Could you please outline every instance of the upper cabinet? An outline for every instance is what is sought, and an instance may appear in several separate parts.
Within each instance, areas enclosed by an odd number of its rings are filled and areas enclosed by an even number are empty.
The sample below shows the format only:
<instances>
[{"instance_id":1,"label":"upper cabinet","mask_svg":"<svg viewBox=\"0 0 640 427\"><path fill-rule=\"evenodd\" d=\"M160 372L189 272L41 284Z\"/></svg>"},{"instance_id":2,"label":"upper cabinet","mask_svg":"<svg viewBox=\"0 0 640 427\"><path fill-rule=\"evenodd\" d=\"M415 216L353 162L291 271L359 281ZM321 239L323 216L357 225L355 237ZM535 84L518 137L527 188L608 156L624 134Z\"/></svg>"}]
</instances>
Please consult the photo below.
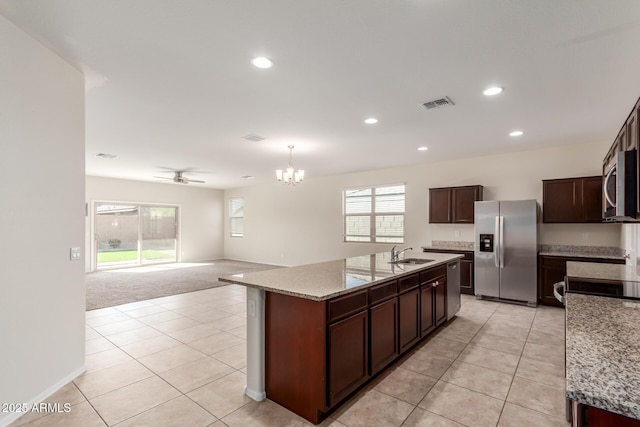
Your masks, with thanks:
<instances>
[{"instance_id":1,"label":"upper cabinet","mask_svg":"<svg viewBox=\"0 0 640 427\"><path fill-rule=\"evenodd\" d=\"M483 194L483 187L478 184L473 186L452 187L440 188L433 188L429 189L429 223L474 223L474 205L475 201L481 201Z\"/></svg>"},{"instance_id":2,"label":"upper cabinet","mask_svg":"<svg viewBox=\"0 0 640 427\"><path fill-rule=\"evenodd\" d=\"M602 176L586 177L548 180L543 180L543 223L569 223L602 222Z\"/></svg>"}]
</instances>

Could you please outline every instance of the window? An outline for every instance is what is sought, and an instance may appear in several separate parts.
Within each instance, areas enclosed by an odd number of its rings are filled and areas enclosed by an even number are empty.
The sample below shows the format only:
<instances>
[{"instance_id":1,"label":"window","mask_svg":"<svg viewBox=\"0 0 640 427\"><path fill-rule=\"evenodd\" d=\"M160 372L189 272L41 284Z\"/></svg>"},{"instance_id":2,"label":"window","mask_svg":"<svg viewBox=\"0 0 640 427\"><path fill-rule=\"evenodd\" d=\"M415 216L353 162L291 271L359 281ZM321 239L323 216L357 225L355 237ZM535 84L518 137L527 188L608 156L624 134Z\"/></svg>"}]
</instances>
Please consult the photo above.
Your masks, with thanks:
<instances>
[{"instance_id":1,"label":"window","mask_svg":"<svg viewBox=\"0 0 640 427\"><path fill-rule=\"evenodd\" d=\"M230 236L233 237L243 237L243 230L244 208L244 202L243 198L230 198L229 201L229 214Z\"/></svg>"},{"instance_id":2,"label":"window","mask_svg":"<svg viewBox=\"0 0 640 427\"><path fill-rule=\"evenodd\" d=\"M352 242L397 243L404 243L405 184L389 186L349 189L344 190L344 242Z\"/></svg>"}]
</instances>

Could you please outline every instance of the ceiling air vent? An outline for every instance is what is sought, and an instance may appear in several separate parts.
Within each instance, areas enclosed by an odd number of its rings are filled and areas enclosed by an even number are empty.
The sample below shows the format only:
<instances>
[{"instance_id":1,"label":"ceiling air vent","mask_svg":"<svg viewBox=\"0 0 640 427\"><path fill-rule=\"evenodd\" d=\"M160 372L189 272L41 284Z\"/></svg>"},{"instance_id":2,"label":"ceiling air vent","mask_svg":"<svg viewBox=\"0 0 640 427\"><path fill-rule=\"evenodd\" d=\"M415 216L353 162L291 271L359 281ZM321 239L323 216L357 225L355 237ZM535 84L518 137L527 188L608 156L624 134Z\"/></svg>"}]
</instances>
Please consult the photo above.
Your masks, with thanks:
<instances>
[{"instance_id":1,"label":"ceiling air vent","mask_svg":"<svg viewBox=\"0 0 640 427\"><path fill-rule=\"evenodd\" d=\"M106 153L99 153L95 156L107 159L113 159L118 157L118 155Z\"/></svg>"},{"instance_id":2,"label":"ceiling air vent","mask_svg":"<svg viewBox=\"0 0 640 427\"><path fill-rule=\"evenodd\" d=\"M438 99L426 102L421 105L427 110L435 109L455 105L453 101L448 97L445 96L445 97Z\"/></svg>"},{"instance_id":3,"label":"ceiling air vent","mask_svg":"<svg viewBox=\"0 0 640 427\"><path fill-rule=\"evenodd\" d=\"M258 135L252 134L250 134L243 137L242 138L249 141L255 142L259 142L265 140L266 138Z\"/></svg>"}]
</instances>

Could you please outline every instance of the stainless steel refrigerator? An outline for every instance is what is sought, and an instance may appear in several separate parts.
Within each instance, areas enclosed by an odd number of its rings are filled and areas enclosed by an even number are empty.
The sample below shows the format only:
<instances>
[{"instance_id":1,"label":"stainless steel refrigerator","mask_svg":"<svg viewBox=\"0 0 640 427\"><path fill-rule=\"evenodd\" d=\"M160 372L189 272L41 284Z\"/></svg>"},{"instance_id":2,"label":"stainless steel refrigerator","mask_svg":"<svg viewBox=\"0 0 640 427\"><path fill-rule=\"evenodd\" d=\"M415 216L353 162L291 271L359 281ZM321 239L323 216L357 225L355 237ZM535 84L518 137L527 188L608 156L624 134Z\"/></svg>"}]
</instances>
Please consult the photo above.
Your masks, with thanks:
<instances>
[{"instance_id":1,"label":"stainless steel refrigerator","mask_svg":"<svg viewBox=\"0 0 640 427\"><path fill-rule=\"evenodd\" d=\"M475 295L480 298L488 297L517 302L523 302L533 306L537 305L537 239L538 205L536 200L521 200L517 201L487 201L475 202L475 257L474 261L475 277Z\"/></svg>"}]
</instances>

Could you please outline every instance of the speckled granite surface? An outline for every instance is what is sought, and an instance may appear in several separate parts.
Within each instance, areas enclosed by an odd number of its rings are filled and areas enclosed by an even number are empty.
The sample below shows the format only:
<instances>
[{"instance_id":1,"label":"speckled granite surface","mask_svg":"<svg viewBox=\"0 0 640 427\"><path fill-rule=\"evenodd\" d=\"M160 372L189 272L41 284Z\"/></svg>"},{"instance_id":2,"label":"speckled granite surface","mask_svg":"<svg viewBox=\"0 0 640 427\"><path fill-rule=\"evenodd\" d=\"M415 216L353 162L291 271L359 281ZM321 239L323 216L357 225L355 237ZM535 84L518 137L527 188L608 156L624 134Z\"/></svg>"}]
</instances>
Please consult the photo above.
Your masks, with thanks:
<instances>
[{"instance_id":1,"label":"speckled granite surface","mask_svg":"<svg viewBox=\"0 0 640 427\"><path fill-rule=\"evenodd\" d=\"M558 245L540 245L539 252L540 255L549 256L576 257L583 257L609 259L624 259L624 253L623 249L618 247L598 246L580 246Z\"/></svg>"},{"instance_id":2,"label":"speckled granite surface","mask_svg":"<svg viewBox=\"0 0 640 427\"><path fill-rule=\"evenodd\" d=\"M318 301L324 300L361 289L394 277L399 277L421 270L437 266L462 257L456 254L413 252L406 251L402 254L401 258L413 258L428 259L432 261L420 265L401 264L390 264L391 258L389 252L368 255L327 262L241 274L219 277L220 281L248 286L256 288Z\"/></svg>"},{"instance_id":3,"label":"speckled granite surface","mask_svg":"<svg viewBox=\"0 0 640 427\"><path fill-rule=\"evenodd\" d=\"M640 325L640 301L568 293L566 303L566 394L570 399L640 420L640 337L637 330Z\"/></svg>"},{"instance_id":4,"label":"speckled granite surface","mask_svg":"<svg viewBox=\"0 0 640 427\"><path fill-rule=\"evenodd\" d=\"M430 245L422 246L423 249L435 250L439 249L444 250L455 250L474 251L474 242L458 241L438 241L434 240Z\"/></svg>"},{"instance_id":5,"label":"speckled granite surface","mask_svg":"<svg viewBox=\"0 0 640 427\"><path fill-rule=\"evenodd\" d=\"M639 282L640 278L637 267L620 264L599 263L581 262L567 261L567 275L569 278L600 279L618 281Z\"/></svg>"}]
</instances>

